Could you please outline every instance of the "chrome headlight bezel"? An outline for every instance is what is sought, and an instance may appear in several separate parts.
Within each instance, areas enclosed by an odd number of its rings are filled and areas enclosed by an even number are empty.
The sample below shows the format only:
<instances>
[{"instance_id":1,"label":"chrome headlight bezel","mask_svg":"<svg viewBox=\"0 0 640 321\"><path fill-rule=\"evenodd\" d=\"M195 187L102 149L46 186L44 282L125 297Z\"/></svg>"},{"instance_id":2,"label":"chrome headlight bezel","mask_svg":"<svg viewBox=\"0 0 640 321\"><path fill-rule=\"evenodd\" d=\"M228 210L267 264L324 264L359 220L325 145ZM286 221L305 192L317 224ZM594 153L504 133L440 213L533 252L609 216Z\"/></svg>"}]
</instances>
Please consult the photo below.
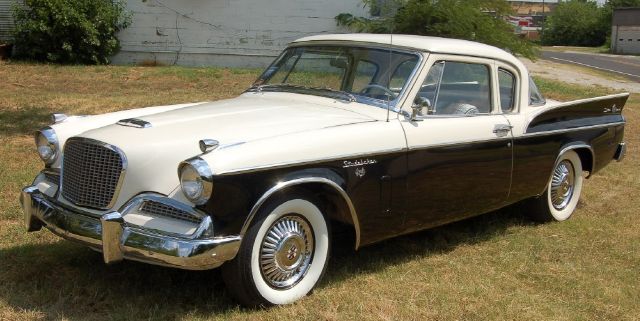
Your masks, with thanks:
<instances>
[{"instance_id":1,"label":"chrome headlight bezel","mask_svg":"<svg viewBox=\"0 0 640 321\"><path fill-rule=\"evenodd\" d=\"M213 175L211 170L206 161L199 157L195 157L182 162L178 168L178 175L181 189L183 194L188 200L197 205L203 205L210 199L213 189L213 184L212 179Z\"/></svg>"},{"instance_id":2,"label":"chrome headlight bezel","mask_svg":"<svg viewBox=\"0 0 640 321\"><path fill-rule=\"evenodd\" d=\"M35 133L34 138L38 154L42 161L48 166L54 164L57 159L59 155L59 141L54 129L50 127L45 127ZM45 153L48 149L49 153Z\"/></svg>"}]
</instances>

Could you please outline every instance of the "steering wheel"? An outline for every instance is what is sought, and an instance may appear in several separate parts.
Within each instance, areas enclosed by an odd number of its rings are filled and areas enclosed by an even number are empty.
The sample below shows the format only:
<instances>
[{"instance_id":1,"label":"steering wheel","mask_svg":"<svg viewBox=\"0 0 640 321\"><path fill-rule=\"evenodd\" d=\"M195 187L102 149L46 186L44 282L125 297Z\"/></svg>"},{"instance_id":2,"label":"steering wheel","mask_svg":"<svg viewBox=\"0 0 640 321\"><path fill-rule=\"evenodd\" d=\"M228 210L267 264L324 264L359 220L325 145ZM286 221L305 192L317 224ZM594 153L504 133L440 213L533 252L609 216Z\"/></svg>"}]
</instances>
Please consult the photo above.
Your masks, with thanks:
<instances>
[{"instance_id":1,"label":"steering wheel","mask_svg":"<svg viewBox=\"0 0 640 321\"><path fill-rule=\"evenodd\" d=\"M390 89L381 85L375 84L369 84L365 86L360 90L361 95L366 93L367 89L379 89L385 92L389 97L394 98L396 97L396 93L394 92Z\"/></svg>"}]
</instances>

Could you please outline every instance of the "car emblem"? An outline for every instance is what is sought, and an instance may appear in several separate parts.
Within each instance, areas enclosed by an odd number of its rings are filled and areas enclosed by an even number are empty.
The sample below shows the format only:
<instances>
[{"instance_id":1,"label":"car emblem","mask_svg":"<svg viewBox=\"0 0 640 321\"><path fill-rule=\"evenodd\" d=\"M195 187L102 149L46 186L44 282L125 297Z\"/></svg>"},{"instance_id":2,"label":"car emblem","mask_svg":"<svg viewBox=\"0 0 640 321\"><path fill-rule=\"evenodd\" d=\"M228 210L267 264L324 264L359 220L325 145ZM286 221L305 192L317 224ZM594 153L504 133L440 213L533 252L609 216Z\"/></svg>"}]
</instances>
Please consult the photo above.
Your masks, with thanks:
<instances>
[{"instance_id":1,"label":"car emblem","mask_svg":"<svg viewBox=\"0 0 640 321\"><path fill-rule=\"evenodd\" d=\"M374 159L358 159L360 160L350 161L344 161L343 164L343 168L355 167L373 164L375 164L378 162Z\"/></svg>"},{"instance_id":2,"label":"car emblem","mask_svg":"<svg viewBox=\"0 0 640 321\"><path fill-rule=\"evenodd\" d=\"M615 113L621 110L617 107L617 105L615 104L610 108L605 107L603 112L606 113Z\"/></svg>"},{"instance_id":3,"label":"car emblem","mask_svg":"<svg viewBox=\"0 0 640 321\"><path fill-rule=\"evenodd\" d=\"M357 168L355 171L355 175L360 178L362 178L366 173L366 171L364 167L360 167L362 168Z\"/></svg>"}]
</instances>

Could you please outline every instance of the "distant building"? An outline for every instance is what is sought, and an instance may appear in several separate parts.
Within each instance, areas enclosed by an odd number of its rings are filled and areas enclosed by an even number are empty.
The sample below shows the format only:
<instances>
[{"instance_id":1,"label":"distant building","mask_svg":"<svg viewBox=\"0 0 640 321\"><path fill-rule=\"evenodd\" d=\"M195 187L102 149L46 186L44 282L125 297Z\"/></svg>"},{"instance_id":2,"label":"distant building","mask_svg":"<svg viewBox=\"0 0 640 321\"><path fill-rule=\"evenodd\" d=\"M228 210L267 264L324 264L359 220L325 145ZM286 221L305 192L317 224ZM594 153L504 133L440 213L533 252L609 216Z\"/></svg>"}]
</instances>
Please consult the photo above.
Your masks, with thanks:
<instances>
[{"instance_id":1,"label":"distant building","mask_svg":"<svg viewBox=\"0 0 640 321\"><path fill-rule=\"evenodd\" d=\"M367 16L369 12L368 8L363 8L361 0L301 0L297 1L283 0L224 0L202 1L166 0L127 0L127 9L133 13L132 25L118 34L122 49L112 60L115 64L141 64L156 63L160 64L238 66L247 67L263 67L271 62L290 41L306 36L325 33L337 33L347 31L336 25L335 17L341 13L350 13L357 16ZM0 41L11 41L11 30L14 26L11 7L15 3L22 3L22 0L0 0Z\"/></svg>"},{"instance_id":2,"label":"distant building","mask_svg":"<svg viewBox=\"0 0 640 321\"><path fill-rule=\"evenodd\" d=\"M540 38L540 34L547 16L557 7L559 0L507 0L510 4L515 14L506 18L514 27L516 33L528 39L537 40Z\"/></svg>"},{"instance_id":3,"label":"distant building","mask_svg":"<svg viewBox=\"0 0 640 321\"><path fill-rule=\"evenodd\" d=\"M614 10L613 15L612 23L611 52L618 54L640 54L640 8L620 8Z\"/></svg>"},{"instance_id":4,"label":"distant building","mask_svg":"<svg viewBox=\"0 0 640 321\"><path fill-rule=\"evenodd\" d=\"M515 14L520 15L536 15L547 14L555 9L559 1L560 0L507 0L511 5L514 10Z\"/></svg>"},{"instance_id":5,"label":"distant building","mask_svg":"<svg viewBox=\"0 0 640 321\"><path fill-rule=\"evenodd\" d=\"M17 2L14 0L0 0L0 43L4 42L8 42L11 38L11 32L14 25L12 13L12 6Z\"/></svg>"},{"instance_id":6,"label":"distant building","mask_svg":"<svg viewBox=\"0 0 640 321\"><path fill-rule=\"evenodd\" d=\"M132 25L118 35L123 49L112 59L115 64L145 63L154 62L163 64L237 66L242 67L263 67L271 62L289 42L301 37L318 34L344 32L336 25L335 16L341 13L349 13L359 16L368 15L368 9L363 8L361 0L302 0L298 1L282 0L225 0L203 1L165 0L127 0L127 8L134 13Z\"/></svg>"}]
</instances>

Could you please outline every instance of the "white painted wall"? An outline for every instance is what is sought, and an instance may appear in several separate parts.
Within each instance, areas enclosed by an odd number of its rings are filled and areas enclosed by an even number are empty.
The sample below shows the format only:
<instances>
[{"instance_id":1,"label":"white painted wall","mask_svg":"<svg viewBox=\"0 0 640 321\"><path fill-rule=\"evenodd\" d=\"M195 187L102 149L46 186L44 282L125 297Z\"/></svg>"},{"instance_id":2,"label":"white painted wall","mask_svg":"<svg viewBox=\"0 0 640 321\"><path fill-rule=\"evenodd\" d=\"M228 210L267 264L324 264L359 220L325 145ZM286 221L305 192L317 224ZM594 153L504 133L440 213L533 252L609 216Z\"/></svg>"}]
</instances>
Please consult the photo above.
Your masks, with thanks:
<instances>
[{"instance_id":1,"label":"white painted wall","mask_svg":"<svg viewBox=\"0 0 640 321\"><path fill-rule=\"evenodd\" d=\"M128 0L128 9L133 12L133 24L119 35L122 48L120 53L113 58L113 64L136 64L147 62L193 66L209 65L255 67L264 67L290 42L300 37L323 33L347 32L347 30L337 27L334 17L340 13L346 12L361 16L367 15L367 9L363 7L360 0L225 0Z\"/></svg>"}]
</instances>

